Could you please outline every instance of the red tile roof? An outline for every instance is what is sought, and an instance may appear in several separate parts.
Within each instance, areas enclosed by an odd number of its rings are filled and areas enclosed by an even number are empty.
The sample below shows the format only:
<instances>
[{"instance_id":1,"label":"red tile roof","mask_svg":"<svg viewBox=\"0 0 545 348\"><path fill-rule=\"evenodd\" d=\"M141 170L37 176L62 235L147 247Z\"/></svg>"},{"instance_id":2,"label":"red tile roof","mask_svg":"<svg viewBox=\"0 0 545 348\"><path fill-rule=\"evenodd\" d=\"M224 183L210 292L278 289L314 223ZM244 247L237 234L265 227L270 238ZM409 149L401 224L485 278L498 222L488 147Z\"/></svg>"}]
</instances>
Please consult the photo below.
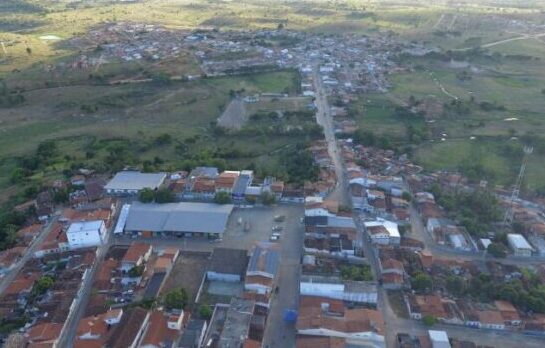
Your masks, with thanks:
<instances>
[{"instance_id":1,"label":"red tile roof","mask_svg":"<svg viewBox=\"0 0 545 348\"><path fill-rule=\"evenodd\" d=\"M122 262L130 262L135 263L142 257L147 253L152 246L150 244L144 243L136 242L131 244L131 245L125 254L122 260Z\"/></svg>"}]
</instances>

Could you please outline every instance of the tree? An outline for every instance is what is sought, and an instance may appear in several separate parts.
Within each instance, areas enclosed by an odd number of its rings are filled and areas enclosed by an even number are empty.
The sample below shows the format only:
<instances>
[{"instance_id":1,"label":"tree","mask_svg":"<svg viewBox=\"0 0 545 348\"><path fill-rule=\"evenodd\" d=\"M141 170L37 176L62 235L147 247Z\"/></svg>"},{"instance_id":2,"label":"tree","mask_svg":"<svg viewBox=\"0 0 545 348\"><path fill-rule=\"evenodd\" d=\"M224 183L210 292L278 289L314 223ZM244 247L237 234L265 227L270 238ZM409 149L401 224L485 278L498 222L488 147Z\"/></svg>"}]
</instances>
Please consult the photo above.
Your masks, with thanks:
<instances>
[{"instance_id":1,"label":"tree","mask_svg":"<svg viewBox=\"0 0 545 348\"><path fill-rule=\"evenodd\" d=\"M179 289L174 289L170 291L170 292L166 294L164 303L167 308L170 309L182 309L186 306L188 299L188 295L185 289L181 288L177 288Z\"/></svg>"},{"instance_id":2,"label":"tree","mask_svg":"<svg viewBox=\"0 0 545 348\"><path fill-rule=\"evenodd\" d=\"M158 203L168 203L173 202L175 201L175 197L172 191L169 190L165 188L163 188L155 192L155 201Z\"/></svg>"},{"instance_id":3,"label":"tree","mask_svg":"<svg viewBox=\"0 0 545 348\"><path fill-rule=\"evenodd\" d=\"M38 295L42 295L43 294L53 286L54 282L54 278L50 276L42 276L34 285L33 292Z\"/></svg>"},{"instance_id":4,"label":"tree","mask_svg":"<svg viewBox=\"0 0 545 348\"><path fill-rule=\"evenodd\" d=\"M448 291L452 294L456 296L460 296L465 292L466 288L466 283L465 279L459 276L448 276L446 279L446 287Z\"/></svg>"},{"instance_id":5,"label":"tree","mask_svg":"<svg viewBox=\"0 0 545 348\"><path fill-rule=\"evenodd\" d=\"M166 145L172 143L172 137L171 135L167 133L163 133L155 138L154 143L158 146Z\"/></svg>"},{"instance_id":6,"label":"tree","mask_svg":"<svg viewBox=\"0 0 545 348\"><path fill-rule=\"evenodd\" d=\"M432 288L432 280L430 276L426 274L422 273L418 273L411 279L411 283L412 289L416 291L423 292Z\"/></svg>"},{"instance_id":7,"label":"tree","mask_svg":"<svg viewBox=\"0 0 545 348\"><path fill-rule=\"evenodd\" d=\"M216 204L228 204L232 202L231 196L229 192L221 191L215 194L214 201Z\"/></svg>"},{"instance_id":8,"label":"tree","mask_svg":"<svg viewBox=\"0 0 545 348\"><path fill-rule=\"evenodd\" d=\"M152 203L155 198L155 193L152 189L148 188L143 188L139 193L139 201L143 203Z\"/></svg>"},{"instance_id":9,"label":"tree","mask_svg":"<svg viewBox=\"0 0 545 348\"><path fill-rule=\"evenodd\" d=\"M136 278L142 276L144 271L144 266L142 265L138 266L136 266L130 269L127 274L128 274L128 276L132 278Z\"/></svg>"},{"instance_id":10,"label":"tree","mask_svg":"<svg viewBox=\"0 0 545 348\"><path fill-rule=\"evenodd\" d=\"M405 191L402 194L402 198L407 201L410 202L412 199L412 197L410 193Z\"/></svg>"},{"instance_id":11,"label":"tree","mask_svg":"<svg viewBox=\"0 0 545 348\"><path fill-rule=\"evenodd\" d=\"M492 242L487 248L487 252L491 254L493 256L497 258L505 258L507 255L507 250L505 246L503 244L495 242Z\"/></svg>"},{"instance_id":12,"label":"tree","mask_svg":"<svg viewBox=\"0 0 545 348\"><path fill-rule=\"evenodd\" d=\"M276 196L272 193L267 191L263 191L260 197L263 204L268 206L273 204L276 203Z\"/></svg>"},{"instance_id":13,"label":"tree","mask_svg":"<svg viewBox=\"0 0 545 348\"><path fill-rule=\"evenodd\" d=\"M210 306L206 304L201 304L199 307L198 312L200 317L207 320L211 318L212 314L212 310Z\"/></svg>"},{"instance_id":14,"label":"tree","mask_svg":"<svg viewBox=\"0 0 545 348\"><path fill-rule=\"evenodd\" d=\"M430 315L425 315L422 319L423 322L426 326L430 327L435 325L437 321L436 318Z\"/></svg>"}]
</instances>

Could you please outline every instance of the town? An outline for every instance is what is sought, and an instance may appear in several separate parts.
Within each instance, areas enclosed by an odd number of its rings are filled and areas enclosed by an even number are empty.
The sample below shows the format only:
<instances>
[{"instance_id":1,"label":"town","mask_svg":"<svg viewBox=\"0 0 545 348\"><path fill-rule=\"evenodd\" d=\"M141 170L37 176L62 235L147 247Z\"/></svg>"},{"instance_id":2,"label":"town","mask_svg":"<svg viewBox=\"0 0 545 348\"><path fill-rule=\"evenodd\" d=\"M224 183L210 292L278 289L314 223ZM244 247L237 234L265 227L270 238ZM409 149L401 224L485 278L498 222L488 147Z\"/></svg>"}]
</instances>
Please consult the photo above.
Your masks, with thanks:
<instances>
[{"instance_id":1,"label":"town","mask_svg":"<svg viewBox=\"0 0 545 348\"><path fill-rule=\"evenodd\" d=\"M182 72L157 73L141 68L138 74L115 79L93 72L87 77L95 83L117 86L147 83L181 83L264 72L291 71L297 76L297 92L252 93L231 89L229 101L211 128L223 134L266 133L304 139L305 147L293 150L311 162L291 163L298 170L312 174L303 180L288 180L254 166L238 166L233 162L159 170L149 161L142 166L123 165L121 170L80 167L64 168L64 178L52 180L28 195L27 200L13 208L9 242L0 253L0 341L11 347L281 348L386 347L413 348L482 347L543 347L545 328L545 199L519 195L527 158L534 150L526 147L518 180L514 187L490 185L485 179L474 181L459 170L434 170L417 163L399 146L394 150L388 137L361 130L354 116L354 104L363 93L384 93L391 88L390 74L411 69L399 61L398 52L414 56L432 52L414 42L400 43L390 38L353 34L325 34L288 30L281 22L275 30L174 29L156 24L108 21L65 43L81 52L70 60L42 65L46 73L91 72L106 64L160 64L181 60L194 66ZM418 100L397 109L408 116L418 114ZM448 135L436 129L431 140L442 142ZM266 128L251 127L257 120L266 124ZM406 126L412 136L419 131Z\"/></svg>"}]
</instances>

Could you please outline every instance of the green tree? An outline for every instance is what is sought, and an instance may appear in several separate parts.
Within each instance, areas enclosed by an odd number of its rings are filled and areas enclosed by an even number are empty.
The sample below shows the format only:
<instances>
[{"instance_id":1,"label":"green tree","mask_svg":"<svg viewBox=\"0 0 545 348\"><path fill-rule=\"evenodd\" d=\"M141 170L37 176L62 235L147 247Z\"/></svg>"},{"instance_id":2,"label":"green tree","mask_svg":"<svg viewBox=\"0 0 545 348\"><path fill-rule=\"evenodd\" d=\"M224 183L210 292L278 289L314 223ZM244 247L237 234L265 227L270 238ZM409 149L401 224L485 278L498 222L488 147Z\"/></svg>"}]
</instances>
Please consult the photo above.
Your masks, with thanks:
<instances>
[{"instance_id":1,"label":"green tree","mask_svg":"<svg viewBox=\"0 0 545 348\"><path fill-rule=\"evenodd\" d=\"M505 258L507 255L507 249L503 244L495 242L492 242L487 248L487 252L491 254L493 256L497 258Z\"/></svg>"},{"instance_id":2,"label":"green tree","mask_svg":"<svg viewBox=\"0 0 545 348\"><path fill-rule=\"evenodd\" d=\"M148 188L144 188L139 192L139 196L138 197L140 202L145 203L150 203L154 201L155 197L155 193L152 189Z\"/></svg>"},{"instance_id":3,"label":"green tree","mask_svg":"<svg viewBox=\"0 0 545 348\"><path fill-rule=\"evenodd\" d=\"M166 294L164 303L167 308L170 309L182 309L186 306L188 299L188 295L185 289L181 288L171 290L169 293Z\"/></svg>"},{"instance_id":4,"label":"green tree","mask_svg":"<svg viewBox=\"0 0 545 348\"><path fill-rule=\"evenodd\" d=\"M265 205L269 206L275 203L276 203L276 196L272 193L267 191L263 191L265 192L262 192L260 198L262 203Z\"/></svg>"},{"instance_id":5,"label":"green tree","mask_svg":"<svg viewBox=\"0 0 545 348\"><path fill-rule=\"evenodd\" d=\"M211 318L212 314L212 310L210 306L206 304L201 304L198 309L198 313L201 318L207 320Z\"/></svg>"},{"instance_id":6,"label":"green tree","mask_svg":"<svg viewBox=\"0 0 545 348\"><path fill-rule=\"evenodd\" d=\"M155 201L158 203L168 203L173 202L175 201L175 197L172 191L169 190L165 188L161 189L160 189L155 192Z\"/></svg>"},{"instance_id":7,"label":"green tree","mask_svg":"<svg viewBox=\"0 0 545 348\"><path fill-rule=\"evenodd\" d=\"M422 321L425 325L429 327L434 326L437 322L436 318L430 315L425 315L422 319Z\"/></svg>"},{"instance_id":8,"label":"green tree","mask_svg":"<svg viewBox=\"0 0 545 348\"><path fill-rule=\"evenodd\" d=\"M456 296L460 296L465 292L467 284L466 283L465 279L459 276L457 276L451 275L446 278L446 287L448 291L452 294Z\"/></svg>"},{"instance_id":9,"label":"green tree","mask_svg":"<svg viewBox=\"0 0 545 348\"><path fill-rule=\"evenodd\" d=\"M144 265L139 265L141 266L136 266L130 269L127 274L128 274L128 276L132 278L136 278L142 276L144 272Z\"/></svg>"},{"instance_id":10,"label":"green tree","mask_svg":"<svg viewBox=\"0 0 545 348\"><path fill-rule=\"evenodd\" d=\"M408 192L404 191L402 194L402 198L407 201L410 202L412 199L412 195Z\"/></svg>"},{"instance_id":11,"label":"green tree","mask_svg":"<svg viewBox=\"0 0 545 348\"><path fill-rule=\"evenodd\" d=\"M422 273L419 273L412 277L411 282L412 289L419 292L423 292L429 290L431 290L433 283L432 285L432 280L430 276L426 274Z\"/></svg>"},{"instance_id":12,"label":"green tree","mask_svg":"<svg viewBox=\"0 0 545 348\"><path fill-rule=\"evenodd\" d=\"M231 195L229 192L221 191L215 194L214 201L216 204L230 204L232 201Z\"/></svg>"},{"instance_id":13,"label":"green tree","mask_svg":"<svg viewBox=\"0 0 545 348\"><path fill-rule=\"evenodd\" d=\"M42 295L43 294L53 286L54 282L54 278L50 276L43 276L35 282L33 289L33 292L38 295Z\"/></svg>"}]
</instances>

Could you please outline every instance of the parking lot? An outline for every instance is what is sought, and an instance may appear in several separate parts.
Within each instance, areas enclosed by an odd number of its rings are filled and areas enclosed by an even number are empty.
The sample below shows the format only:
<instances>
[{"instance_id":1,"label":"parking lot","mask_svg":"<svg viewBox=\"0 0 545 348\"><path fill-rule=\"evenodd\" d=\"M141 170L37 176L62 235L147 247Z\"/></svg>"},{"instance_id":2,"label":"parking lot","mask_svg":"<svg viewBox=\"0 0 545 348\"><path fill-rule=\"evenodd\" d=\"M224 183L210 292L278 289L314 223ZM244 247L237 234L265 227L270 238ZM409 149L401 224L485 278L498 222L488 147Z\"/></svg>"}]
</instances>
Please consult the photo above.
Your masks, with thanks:
<instances>
[{"instance_id":1,"label":"parking lot","mask_svg":"<svg viewBox=\"0 0 545 348\"><path fill-rule=\"evenodd\" d=\"M244 249L249 250L256 241L269 241L272 234L274 226L281 226L282 230L277 232L282 235L277 242L282 242L287 233L302 233L302 225L300 220L304 215L303 205L282 204L275 206L262 206L247 208L235 208L229 219L225 232L221 238L216 241L212 241L206 238L199 238L185 237L181 238L173 237L164 237L142 238L136 239L140 241L150 243L157 247L166 246L174 246L179 248L183 251L210 252L217 247L222 247ZM128 236L115 236L114 244L128 245L136 240ZM275 216L284 215L284 221L280 222L274 221Z\"/></svg>"}]
</instances>

